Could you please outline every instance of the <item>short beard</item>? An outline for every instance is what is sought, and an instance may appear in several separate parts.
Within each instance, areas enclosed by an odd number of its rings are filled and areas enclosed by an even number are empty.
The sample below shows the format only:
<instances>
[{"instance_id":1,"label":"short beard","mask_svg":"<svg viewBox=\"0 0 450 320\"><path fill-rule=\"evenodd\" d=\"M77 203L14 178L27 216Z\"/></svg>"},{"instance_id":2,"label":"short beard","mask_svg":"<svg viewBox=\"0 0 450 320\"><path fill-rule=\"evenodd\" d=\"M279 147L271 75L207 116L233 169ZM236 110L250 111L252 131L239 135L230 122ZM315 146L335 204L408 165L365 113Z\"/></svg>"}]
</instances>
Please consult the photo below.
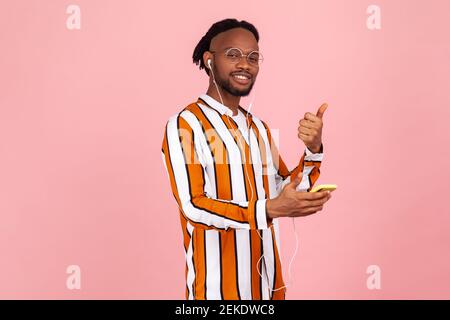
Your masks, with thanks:
<instances>
[{"instance_id":1,"label":"short beard","mask_svg":"<svg viewBox=\"0 0 450 320\"><path fill-rule=\"evenodd\" d=\"M225 91L234 96L244 97L249 95L252 89L254 84L254 83L253 79L248 89L242 90L237 89L232 86L230 82L230 79L226 80L226 81L219 77L217 80L216 78L218 86L222 88ZM217 74L217 71L215 71L215 74Z\"/></svg>"}]
</instances>

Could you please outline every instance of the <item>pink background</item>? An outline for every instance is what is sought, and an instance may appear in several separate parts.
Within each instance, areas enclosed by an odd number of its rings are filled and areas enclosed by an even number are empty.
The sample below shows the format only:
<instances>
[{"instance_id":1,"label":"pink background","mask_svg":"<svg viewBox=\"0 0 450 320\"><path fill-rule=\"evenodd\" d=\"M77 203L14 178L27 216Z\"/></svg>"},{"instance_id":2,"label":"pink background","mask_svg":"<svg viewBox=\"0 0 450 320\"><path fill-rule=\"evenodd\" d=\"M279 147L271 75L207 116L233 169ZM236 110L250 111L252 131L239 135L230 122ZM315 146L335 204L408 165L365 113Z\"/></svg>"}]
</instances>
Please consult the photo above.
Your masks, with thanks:
<instances>
[{"instance_id":1,"label":"pink background","mask_svg":"<svg viewBox=\"0 0 450 320\"><path fill-rule=\"evenodd\" d=\"M450 8L449 1L355 1L229 1L215 4L210 1L60 1L11 1L1 1L0 14L0 298L33 298L82 299L95 298L184 299L184 255L178 214L160 154L164 126L167 119L207 90L206 74L191 63L192 50L211 24L229 16L254 22L261 35L260 47L265 57L255 88L256 99L252 112L269 123L273 130L280 129L280 152L291 169L304 149L297 137L297 122L307 111L315 112L323 101L330 105L324 116L324 158L319 183L336 183L339 187L324 210L317 215L295 220L300 239L300 250L293 265L294 281L287 294L287 299L332 298L386 299L450 298L449 146L450 142L450 47L448 23ZM285 271L295 243L291 220L281 220L281 245ZM81 7L81 30L66 29L66 7L72 3ZM381 31L366 28L367 7L373 3L381 7ZM81 290L69 290L66 286L67 265L81 266ZM381 267L381 290L369 290L366 285L368 265Z\"/></svg>"}]
</instances>

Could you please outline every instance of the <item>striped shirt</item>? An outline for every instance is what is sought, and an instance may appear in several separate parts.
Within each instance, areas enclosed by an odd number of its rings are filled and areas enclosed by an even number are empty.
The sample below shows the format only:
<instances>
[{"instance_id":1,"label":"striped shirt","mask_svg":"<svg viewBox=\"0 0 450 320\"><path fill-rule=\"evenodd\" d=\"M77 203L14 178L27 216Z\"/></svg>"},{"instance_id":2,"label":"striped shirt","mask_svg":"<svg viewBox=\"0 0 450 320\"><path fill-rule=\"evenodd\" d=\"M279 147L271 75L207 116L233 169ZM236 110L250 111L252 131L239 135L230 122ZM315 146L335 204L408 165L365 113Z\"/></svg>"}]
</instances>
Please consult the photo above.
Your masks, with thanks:
<instances>
[{"instance_id":1,"label":"striped shirt","mask_svg":"<svg viewBox=\"0 0 450 320\"><path fill-rule=\"evenodd\" d=\"M285 185L298 174L302 174L301 189L309 191L319 177L323 151L323 145L319 153L313 153L306 147L297 166L289 171L278 152L278 148L266 123L239 106L239 110L244 115L250 135L249 140L245 133L232 117L232 110L204 93L194 102L167 120L162 146L162 158L167 171L173 195L179 208L179 213L183 235L186 264L185 272L186 284L186 299L215 299L254 300L285 299L286 288L275 290L284 286L279 249L278 220L266 217L266 200L277 197Z\"/></svg>"}]
</instances>

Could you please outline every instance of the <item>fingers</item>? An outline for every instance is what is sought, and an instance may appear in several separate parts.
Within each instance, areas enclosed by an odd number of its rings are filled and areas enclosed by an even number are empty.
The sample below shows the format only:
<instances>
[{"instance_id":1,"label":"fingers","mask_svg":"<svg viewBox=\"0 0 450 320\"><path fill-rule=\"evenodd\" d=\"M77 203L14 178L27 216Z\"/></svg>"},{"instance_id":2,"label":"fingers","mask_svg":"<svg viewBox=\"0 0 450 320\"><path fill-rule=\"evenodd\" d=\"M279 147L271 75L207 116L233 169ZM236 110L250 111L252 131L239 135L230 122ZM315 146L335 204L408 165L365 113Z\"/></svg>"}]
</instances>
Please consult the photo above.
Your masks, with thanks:
<instances>
[{"instance_id":1,"label":"fingers","mask_svg":"<svg viewBox=\"0 0 450 320\"><path fill-rule=\"evenodd\" d=\"M319 116L312 114L314 113L306 112L304 116L304 119L309 121L315 124L321 124L322 122L322 118L318 117Z\"/></svg>"},{"instance_id":2,"label":"fingers","mask_svg":"<svg viewBox=\"0 0 450 320\"><path fill-rule=\"evenodd\" d=\"M312 128L311 128L300 126L298 130L300 134L301 133L307 135L312 135L316 134L317 130L318 129Z\"/></svg>"},{"instance_id":3,"label":"fingers","mask_svg":"<svg viewBox=\"0 0 450 320\"><path fill-rule=\"evenodd\" d=\"M306 200L310 201L319 200L327 197L328 193L327 192L329 191L321 191L317 192L299 192L296 194L296 198L299 200Z\"/></svg>"},{"instance_id":4,"label":"fingers","mask_svg":"<svg viewBox=\"0 0 450 320\"><path fill-rule=\"evenodd\" d=\"M308 141L315 138L316 136L320 135L321 129L319 124L311 124L311 122L310 121L302 122L304 120L301 120L298 129L298 137L304 141ZM306 125L303 124L307 123L306 124Z\"/></svg>"},{"instance_id":5,"label":"fingers","mask_svg":"<svg viewBox=\"0 0 450 320\"><path fill-rule=\"evenodd\" d=\"M310 112L306 112L303 119L299 121L299 125L309 128L319 128L322 124L322 119L325 112L325 111L328 107L327 103L323 103L319 108L315 115L314 114Z\"/></svg>"},{"instance_id":6,"label":"fingers","mask_svg":"<svg viewBox=\"0 0 450 320\"><path fill-rule=\"evenodd\" d=\"M304 205L304 207L308 208L311 207L321 206L325 204L331 197L331 194L323 198L317 200L307 201L303 201Z\"/></svg>"},{"instance_id":7,"label":"fingers","mask_svg":"<svg viewBox=\"0 0 450 320\"><path fill-rule=\"evenodd\" d=\"M288 216L292 217L305 216L322 210L325 204L331 197L331 193L328 191L323 191L311 193L309 192L294 192L290 191L286 196L284 192L279 196L285 197L285 207L286 209L283 216ZM287 187L294 188L294 184L292 181ZM294 181L298 182L300 178L296 177Z\"/></svg>"},{"instance_id":8,"label":"fingers","mask_svg":"<svg viewBox=\"0 0 450 320\"><path fill-rule=\"evenodd\" d=\"M298 184L300 184L301 180L302 179L298 176L297 176L285 187L288 188L293 188L295 190Z\"/></svg>"},{"instance_id":9,"label":"fingers","mask_svg":"<svg viewBox=\"0 0 450 320\"><path fill-rule=\"evenodd\" d=\"M299 122L299 126L311 129L318 129L319 127L317 122L314 122L310 120L305 119L301 119Z\"/></svg>"},{"instance_id":10,"label":"fingers","mask_svg":"<svg viewBox=\"0 0 450 320\"><path fill-rule=\"evenodd\" d=\"M308 140L310 136L305 134L299 133L298 136L298 138L302 139L303 141Z\"/></svg>"},{"instance_id":11,"label":"fingers","mask_svg":"<svg viewBox=\"0 0 450 320\"><path fill-rule=\"evenodd\" d=\"M323 209L323 205L319 206L316 206L301 210L302 211L297 212L292 215L293 217L297 217L310 215L318 212L322 210Z\"/></svg>"}]
</instances>

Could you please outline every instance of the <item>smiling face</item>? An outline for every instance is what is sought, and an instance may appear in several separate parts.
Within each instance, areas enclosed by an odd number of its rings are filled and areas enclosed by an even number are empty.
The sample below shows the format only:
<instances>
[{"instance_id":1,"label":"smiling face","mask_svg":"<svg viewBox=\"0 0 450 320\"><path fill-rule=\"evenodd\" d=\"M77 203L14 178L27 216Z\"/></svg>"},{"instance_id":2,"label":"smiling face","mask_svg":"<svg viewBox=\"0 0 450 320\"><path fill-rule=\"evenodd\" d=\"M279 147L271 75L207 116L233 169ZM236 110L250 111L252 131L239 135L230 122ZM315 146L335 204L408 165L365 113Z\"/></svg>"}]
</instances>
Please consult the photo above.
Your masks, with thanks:
<instances>
[{"instance_id":1,"label":"smiling face","mask_svg":"<svg viewBox=\"0 0 450 320\"><path fill-rule=\"evenodd\" d=\"M219 34L211 40L210 51L215 53L205 52L204 56L205 62L210 58L212 61L212 66L216 82L223 90L234 96L247 96L250 92L256 80L257 75L259 71L259 66L248 62L246 57L242 57L239 61L233 61L229 53L228 58L225 52L231 48L239 48L245 56L253 51L259 51L258 42L251 32L242 28L234 28Z\"/></svg>"}]
</instances>

